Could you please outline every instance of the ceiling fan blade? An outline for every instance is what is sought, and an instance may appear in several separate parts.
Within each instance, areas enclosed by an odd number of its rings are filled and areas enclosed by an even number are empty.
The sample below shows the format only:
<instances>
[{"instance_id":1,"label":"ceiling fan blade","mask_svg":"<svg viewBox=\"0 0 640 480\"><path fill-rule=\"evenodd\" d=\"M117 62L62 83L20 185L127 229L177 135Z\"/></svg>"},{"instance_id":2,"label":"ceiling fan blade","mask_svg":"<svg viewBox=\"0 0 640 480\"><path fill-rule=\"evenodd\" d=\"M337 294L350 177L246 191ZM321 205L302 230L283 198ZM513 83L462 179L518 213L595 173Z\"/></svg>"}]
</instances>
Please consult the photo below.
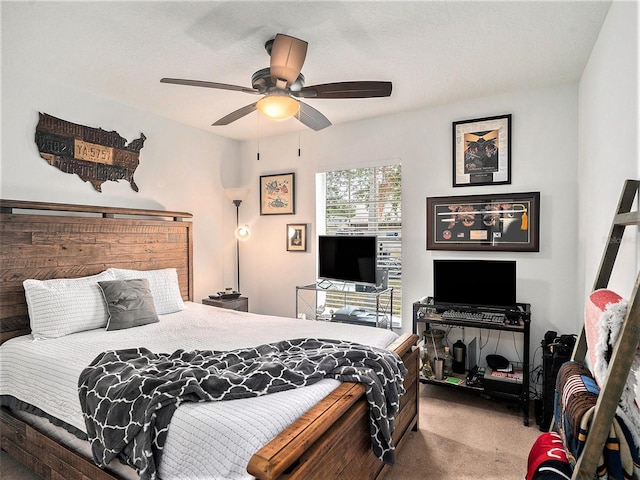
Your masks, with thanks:
<instances>
[{"instance_id":1,"label":"ceiling fan blade","mask_svg":"<svg viewBox=\"0 0 640 480\"><path fill-rule=\"evenodd\" d=\"M277 84L283 80L287 83L280 86L281 89L294 83L300 74L306 55L308 44L307 42L293 37L282 34L277 34L273 42L271 49L270 72L272 80Z\"/></svg>"},{"instance_id":2,"label":"ceiling fan blade","mask_svg":"<svg viewBox=\"0 0 640 480\"><path fill-rule=\"evenodd\" d=\"M350 98L360 98L387 97L391 95L392 87L392 82L376 81L354 81L352 82L339 82L308 86L304 87L299 91L291 91L292 96L307 98L335 98L339 99Z\"/></svg>"},{"instance_id":3,"label":"ceiling fan blade","mask_svg":"<svg viewBox=\"0 0 640 480\"><path fill-rule=\"evenodd\" d=\"M257 101L253 103L245 106L229 114L212 124L212 126L220 126L227 125L251 113L256 110Z\"/></svg>"},{"instance_id":4,"label":"ceiling fan blade","mask_svg":"<svg viewBox=\"0 0 640 480\"><path fill-rule=\"evenodd\" d=\"M240 91L246 93L257 94L261 93L259 91L251 88L221 83L203 81L183 79L169 78L163 78L159 81L162 83L166 83L190 86L193 86L210 88L227 90Z\"/></svg>"},{"instance_id":5,"label":"ceiling fan blade","mask_svg":"<svg viewBox=\"0 0 640 480\"><path fill-rule=\"evenodd\" d=\"M314 108L307 104L303 102L299 102L300 106L299 115L299 121L308 127L316 131L323 129L330 126L331 122L324 115Z\"/></svg>"}]
</instances>

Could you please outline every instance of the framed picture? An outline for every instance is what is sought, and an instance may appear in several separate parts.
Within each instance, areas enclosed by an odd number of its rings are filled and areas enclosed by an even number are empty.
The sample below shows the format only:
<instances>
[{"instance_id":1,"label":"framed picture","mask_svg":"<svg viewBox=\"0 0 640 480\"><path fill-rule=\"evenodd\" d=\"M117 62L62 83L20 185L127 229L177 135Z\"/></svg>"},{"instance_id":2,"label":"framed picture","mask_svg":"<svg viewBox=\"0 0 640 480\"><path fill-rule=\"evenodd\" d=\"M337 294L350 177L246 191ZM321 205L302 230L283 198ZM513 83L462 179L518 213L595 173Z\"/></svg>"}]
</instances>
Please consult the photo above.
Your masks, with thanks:
<instances>
[{"instance_id":1,"label":"framed picture","mask_svg":"<svg viewBox=\"0 0 640 480\"><path fill-rule=\"evenodd\" d=\"M427 198L427 250L477 250L539 252L539 213L540 193L536 192L522 193L467 196L435 197Z\"/></svg>"},{"instance_id":2,"label":"framed picture","mask_svg":"<svg viewBox=\"0 0 640 480\"><path fill-rule=\"evenodd\" d=\"M260 215L295 214L295 173L280 174L260 176Z\"/></svg>"},{"instance_id":3,"label":"framed picture","mask_svg":"<svg viewBox=\"0 0 640 480\"><path fill-rule=\"evenodd\" d=\"M511 184L511 114L499 116L453 122L453 187L487 185Z\"/></svg>"},{"instance_id":4,"label":"framed picture","mask_svg":"<svg viewBox=\"0 0 640 480\"><path fill-rule=\"evenodd\" d=\"M287 224L287 251L307 251L307 224Z\"/></svg>"}]
</instances>

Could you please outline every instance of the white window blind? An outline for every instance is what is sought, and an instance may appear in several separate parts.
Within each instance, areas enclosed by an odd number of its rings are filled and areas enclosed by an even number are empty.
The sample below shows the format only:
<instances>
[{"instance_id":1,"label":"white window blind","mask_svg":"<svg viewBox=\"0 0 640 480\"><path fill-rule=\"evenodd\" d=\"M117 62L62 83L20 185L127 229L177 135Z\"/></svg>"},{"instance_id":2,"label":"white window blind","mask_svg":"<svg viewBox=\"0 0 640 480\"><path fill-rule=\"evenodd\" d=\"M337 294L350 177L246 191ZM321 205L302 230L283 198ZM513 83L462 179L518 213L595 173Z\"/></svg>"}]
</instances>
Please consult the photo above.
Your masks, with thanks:
<instances>
[{"instance_id":1,"label":"white window blind","mask_svg":"<svg viewBox=\"0 0 640 480\"><path fill-rule=\"evenodd\" d=\"M318 233L332 235L376 235L378 240L378 268L387 270L389 287L393 287L394 316L401 317L402 294L401 207L401 164L326 172L319 174L318 191ZM368 310L375 310L375 296L355 295L350 301L351 306L359 306ZM328 294L327 307L341 308L344 296L336 296L335 305L331 305L332 300Z\"/></svg>"}]
</instances>

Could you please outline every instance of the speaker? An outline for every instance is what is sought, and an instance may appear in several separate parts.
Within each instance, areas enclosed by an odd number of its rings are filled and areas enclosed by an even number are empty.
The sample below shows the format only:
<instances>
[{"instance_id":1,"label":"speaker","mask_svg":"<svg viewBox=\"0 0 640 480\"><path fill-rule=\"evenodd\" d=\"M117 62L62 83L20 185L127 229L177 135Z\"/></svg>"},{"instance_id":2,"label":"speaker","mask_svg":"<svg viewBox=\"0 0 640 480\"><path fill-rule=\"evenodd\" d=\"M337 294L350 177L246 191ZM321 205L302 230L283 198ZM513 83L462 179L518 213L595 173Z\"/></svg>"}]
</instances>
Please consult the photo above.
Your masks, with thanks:
<instances>
[{"instance_id":1,"label":"speaker","mask_svg":"<svg viewBox=\"0 0 640 480\"><path fill-rule=\"evenodd\" d=\"M541 431L547 431L550 426L554 411L555 383L560 366L571 358L576 339L576 335L562 335L558 336L556 331L547 331L541 344L543 352L543 360L542 371L543 375L541 404L536 415L537 422Z\"/></svg>"}]
</instances>

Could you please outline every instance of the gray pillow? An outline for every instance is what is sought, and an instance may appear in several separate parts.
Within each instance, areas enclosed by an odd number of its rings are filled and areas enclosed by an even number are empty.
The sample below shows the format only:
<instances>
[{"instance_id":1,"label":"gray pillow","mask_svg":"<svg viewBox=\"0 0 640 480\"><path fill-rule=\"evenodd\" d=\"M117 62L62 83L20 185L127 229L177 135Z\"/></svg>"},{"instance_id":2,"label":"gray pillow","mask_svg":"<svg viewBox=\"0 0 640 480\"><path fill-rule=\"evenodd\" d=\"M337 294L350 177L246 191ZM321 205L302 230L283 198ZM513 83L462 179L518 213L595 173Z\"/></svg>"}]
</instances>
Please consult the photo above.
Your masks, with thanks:
<instances>
[{"instance_id":1,"label":"gray pillow","mask_svg":"<svg viewBox=\"0 0 640 480\"><path fill-rule=\"evenodd\" d=\"M147 279L132 279L128 280L121 280L103 281L97 282L100 288L107 305L109 315L106 330L119 330L159 322L154 302Z\"/></svg>"}]
</instances>

